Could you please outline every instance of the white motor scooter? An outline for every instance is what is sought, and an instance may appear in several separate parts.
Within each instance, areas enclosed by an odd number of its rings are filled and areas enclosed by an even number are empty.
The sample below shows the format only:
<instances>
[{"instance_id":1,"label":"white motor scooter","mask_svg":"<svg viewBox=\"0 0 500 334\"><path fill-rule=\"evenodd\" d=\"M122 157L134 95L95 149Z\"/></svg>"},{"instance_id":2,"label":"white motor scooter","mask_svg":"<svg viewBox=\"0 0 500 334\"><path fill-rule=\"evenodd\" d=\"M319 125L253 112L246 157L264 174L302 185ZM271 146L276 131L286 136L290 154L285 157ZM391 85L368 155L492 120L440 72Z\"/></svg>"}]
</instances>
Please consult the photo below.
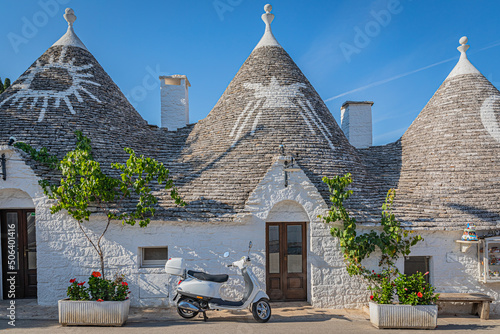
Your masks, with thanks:
<instances>
[{"instance_id":1,"label":"white motor scooter","mask_svg":"<svg viewBox=\"0 0 500 334\"><path fill-rule=\"evenodd\" d=\"M227 265L227 267L236 267L240 269L245 283L245 292L243 298L239 301L227 301L222 299L220 295L220 289L223 283L227 282L229 277L227 274L213 275L198 271L188 270L186 271L183 258L172 258L167 261L165 269L168 274L182 277L177 284L177 294L174 298L177 303L177 310L180 316L187 319L196 317L200 312L203 312L204 320L208 319L206 315L206 310L239 310L248 308L252 313L255 320L259 322L267 322L271 316L271 309L268 295L262 290L256 277L253 273L250 267L251 260L249 256L252 243L250 241L248 255L243 257L239 260ZM230 253L226 252L223 257L228 257Z\"/></svg>"}]
</instances>

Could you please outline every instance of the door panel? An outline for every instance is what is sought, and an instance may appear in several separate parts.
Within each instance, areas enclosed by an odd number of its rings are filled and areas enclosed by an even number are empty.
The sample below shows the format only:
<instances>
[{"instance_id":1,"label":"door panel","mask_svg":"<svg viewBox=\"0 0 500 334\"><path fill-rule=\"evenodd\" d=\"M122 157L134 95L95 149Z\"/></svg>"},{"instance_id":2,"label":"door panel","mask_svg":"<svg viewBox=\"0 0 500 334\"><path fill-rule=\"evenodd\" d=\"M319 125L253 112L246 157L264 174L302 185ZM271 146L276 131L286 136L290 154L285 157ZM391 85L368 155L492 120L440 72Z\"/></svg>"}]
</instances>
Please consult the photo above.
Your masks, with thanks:
<instances>
[{"instance_id":1,"label":"door panel","mask_svg":"<svg viewBox=\"0 0 500 334\"><path fill-rule=\"evenodd\" d=\"M37 292L36 253L36 229L35 214L33 210L0 210L0 219L2 251L2 259L4 299L36 297ZM14 288L12 288L11 281L15 281Z\"/></svg>"},{"instance_id":2,"label":"door panel","mask_svg":"<svg viewBox=\"0 0 500 334\"><path fill-rule=\"evenodd\" d=\"M271 300L279 300L283 298L281 267L281 256L280 238L281 226L275 224L267 225L266 241L267 249L266 253L267 257L266 265L267 279L266 278L267 286L267 291Z\"/></svg>"},{"instance_id":3,"label":"door panel","mask_svg":"<svg viewBox=\"0 0 500 334\"><path fill-rule=\"evenodd\" d=\"M24 212L26 219L26 243L24 247L25 259L25 285L26 297L37 297L37 265L36 261L37 257L36 238L36 226L35 211L26 211Z\"/></svg>"},{"instance_id":4,"label":"door panel","mask_svg":"<svg viewBox=\"0 0 500 334\"><path fill-rule=\"evenodd\" d=\"M266 276L267 290L268 294L272 300L306 300L307 296L307 283L306 231L306 223L268 223L266 226L266 240L267 250Z\"/></svg>"}]
</instances>

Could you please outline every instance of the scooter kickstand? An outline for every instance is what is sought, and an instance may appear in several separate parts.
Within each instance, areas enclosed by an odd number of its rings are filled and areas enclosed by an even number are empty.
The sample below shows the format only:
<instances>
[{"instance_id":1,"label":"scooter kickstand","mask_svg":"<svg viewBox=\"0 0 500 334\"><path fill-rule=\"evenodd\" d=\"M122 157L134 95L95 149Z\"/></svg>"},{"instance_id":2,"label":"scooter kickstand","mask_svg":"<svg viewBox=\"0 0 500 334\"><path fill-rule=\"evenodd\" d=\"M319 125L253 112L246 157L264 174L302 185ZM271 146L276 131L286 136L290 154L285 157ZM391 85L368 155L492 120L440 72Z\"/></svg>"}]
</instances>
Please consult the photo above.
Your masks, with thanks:
<instances>
[{"instance_id":1,"label":"scooter kickstand","mask_svg":"<svg viewBox=\"0 0 500 334\"><path fill-rule=\"evenodd\" d=\"M203 311L204 322L207 322L208 318L205 311Z\"/></svg>"}]
</instances>

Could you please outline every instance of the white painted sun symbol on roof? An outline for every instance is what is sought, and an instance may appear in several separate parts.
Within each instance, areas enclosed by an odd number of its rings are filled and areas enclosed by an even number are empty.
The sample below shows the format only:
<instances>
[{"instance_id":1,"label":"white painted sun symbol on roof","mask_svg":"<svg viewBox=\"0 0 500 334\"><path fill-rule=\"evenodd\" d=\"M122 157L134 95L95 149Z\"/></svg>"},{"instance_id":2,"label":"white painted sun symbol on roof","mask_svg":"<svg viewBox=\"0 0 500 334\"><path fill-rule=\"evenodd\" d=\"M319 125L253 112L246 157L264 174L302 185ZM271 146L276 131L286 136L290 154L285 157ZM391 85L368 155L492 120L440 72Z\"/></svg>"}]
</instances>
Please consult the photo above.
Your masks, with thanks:
<instances>
[{"instance_id":1,"label":"white painted sun symbol on roof","mask_svg":"<svg viewBox=\"0 0 500 334\"><path fill-rule=\"evenodd\" d=\"M36 65L28 70L26 74L22 75L19 79L21 81L11 88L19 88L18 92L1 102L0 106L5 104L12 105L17 104L17 108L21 109L27 101L31 110L40 103L42 108L37 122L41 122L44 119L45 113L51 99L54 100L53 105L57 109L60 105L63 100L71 114L75 114L73 106L70 100L70 96L74 95L79 103L83 101L80 91L85 93L94 100L100 103L102 102L90 92L86 88L82 86L83 83L100 86L100 84L86 79L94 76L90 73L81 73L94 65L90 64L79 66L73 65L76 59L72 58L69 62L64 62L66 54L67 47L63 47L57 62L52 55L47 64L42 65L41 60L37 60ZM55 78L58 84L57 87L53 84Z\"/></svg>"},{"instance_id":2,"label":"white painted sun symbol on roof","mask_svg":"<svg viewBox=\"0 0 500 334\"><path fill-rule=\"evenodd\" d=\"M316 129L319 129L321 133L331 148L335 150L334 146L331 139L332 135L329 129L324 123L309 100L305 97L299 88L307 88L306 83L296 83L288 85L280 85L276 78L272 77L268 85L264 85L260 83L243 83L244 87L254 90L254 94L255 100L249 101L237 119L230 134L233 139L232 147L234 147L243 135L244 129L258 108L261 110L254 117L250 135L253 136L256 132L259 120L262 115L263 110L279 108L296 108L307 126L312 135L316 135Z\"/></svg>"}]
</instances>

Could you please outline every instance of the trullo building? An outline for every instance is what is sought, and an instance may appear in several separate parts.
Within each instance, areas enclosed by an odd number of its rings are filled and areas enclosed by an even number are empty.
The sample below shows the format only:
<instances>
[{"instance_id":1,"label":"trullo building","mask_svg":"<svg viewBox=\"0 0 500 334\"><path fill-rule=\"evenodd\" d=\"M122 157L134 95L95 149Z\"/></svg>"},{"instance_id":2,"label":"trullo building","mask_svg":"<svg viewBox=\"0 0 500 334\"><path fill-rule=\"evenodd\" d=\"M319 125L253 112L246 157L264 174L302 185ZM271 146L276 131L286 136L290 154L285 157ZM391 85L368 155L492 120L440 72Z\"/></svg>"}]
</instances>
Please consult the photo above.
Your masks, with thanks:
<instances>
[{"instance_id":1,"label":"trullo building","mask_svg":"<svg viewBox=\"0 0 500 334\"><path fill-rule=\"evenodd\" d=\"M409 228L417 230L425 239L408 258L401 259L399 265L403 271L429 270L431 282L442 292L483 292L493 297L492 312L500 313L498 267L491 263L478 243L466 244L457 243L467 222L476 224L480 237L497 235L500 224L500 93L467 59L467 39L461 39L460 60L400 140L384 146L371 146L371 102L348 101L343 105L341 128L316 91L272 33L271 24L274 17L269 6L265 6L265 33L207 117L195 124L189 124L188 78L183 75L161 77L162 101L162 127L147 125L73 30L74 14L69 8L64 15L69 24L68 31L29 67L0 98L0 155L4 155L2 177L0 181L0 213L2 224L2 272L3 298L7 287L7 243L6 224L16 224L19 260L18 277L18 297L37 297L40 305L55 305L58 299L64 298L69 279L75 277L83 279L98 267L98 259L72 219L65 213L51 214L49 202L37 182L42 178L57 178L51 171L9 144L10 136L38 148L45 147L60 158L75 145L74 130L80 130L92 140L96 159L105 166L125 158L122 148L130 147L140 154L154 157L169 167L181 194L188 205L182 208L174 206L167 193L161 193L158 211L150 225L143 229L113 223L105 238L104 245L109 271L124 273L130 284L132 305L169 305L172 291L162 267L167 257L184 257L192 268L214 272L236 273L222 266L224 250L239 257L252 239L256 273L274 300L305 300L318 307L357 308L367 303L367 292L363 284L346 273L337 241L330 236L328 227L316 217L329 207L328 190L320 178L351 172L354 178L354 195L347 205L364 229L374 229L387 189L396 188L395 214ZM86 226L90 233L98 233L101 225L97 219ZM226 291L230 297L239 291Z\"/></svg>"}]
</instances>

